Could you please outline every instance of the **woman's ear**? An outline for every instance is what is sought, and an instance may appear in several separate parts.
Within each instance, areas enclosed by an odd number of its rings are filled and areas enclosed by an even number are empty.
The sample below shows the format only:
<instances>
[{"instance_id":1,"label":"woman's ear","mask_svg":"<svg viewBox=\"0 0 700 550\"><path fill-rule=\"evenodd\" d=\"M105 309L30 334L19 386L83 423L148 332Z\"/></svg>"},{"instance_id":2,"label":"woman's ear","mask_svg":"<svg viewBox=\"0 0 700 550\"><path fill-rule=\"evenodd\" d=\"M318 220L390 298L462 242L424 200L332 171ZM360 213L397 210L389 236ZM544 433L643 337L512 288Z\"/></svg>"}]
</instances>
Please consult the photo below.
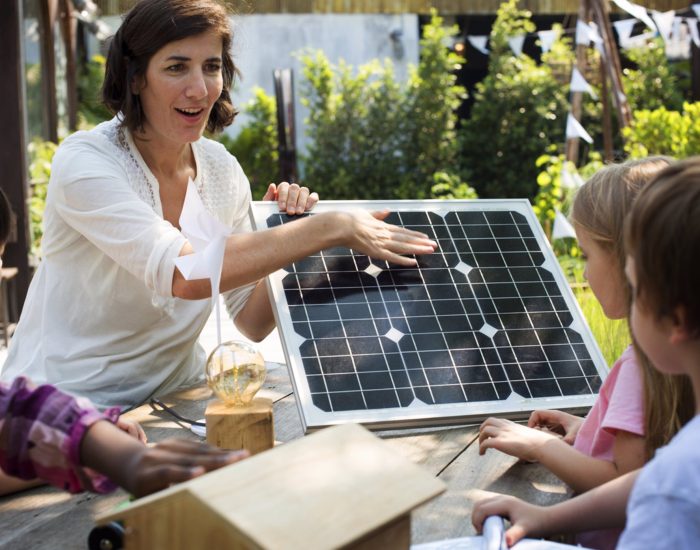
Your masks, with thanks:
<instances>
[{"instance_id":1,"label":"woman's ear","mask_svg":"<svg viewBox=\"0 0 700 550\"><path fill-rule=\"evenodd\" d=\"M144 76L135 76L132 80L130 85L131 93L134 95L139 95L141 90L145 87Z\"/></svg>"}]
</instances>

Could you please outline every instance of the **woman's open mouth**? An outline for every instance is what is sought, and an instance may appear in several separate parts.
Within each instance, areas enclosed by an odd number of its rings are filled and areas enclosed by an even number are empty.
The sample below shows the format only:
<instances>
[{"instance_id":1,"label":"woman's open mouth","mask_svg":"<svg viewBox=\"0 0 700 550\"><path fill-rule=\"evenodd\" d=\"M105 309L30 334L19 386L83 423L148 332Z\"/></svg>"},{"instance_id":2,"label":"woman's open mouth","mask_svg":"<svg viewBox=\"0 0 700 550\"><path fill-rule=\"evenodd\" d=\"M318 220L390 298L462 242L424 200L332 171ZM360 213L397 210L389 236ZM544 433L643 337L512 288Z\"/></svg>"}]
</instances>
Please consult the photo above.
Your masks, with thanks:
<instances>
[{"instance_id":1,"label":"woman's open mouth","mask_svg":"<svg viewBox=\"0 0 700 550\"><path fill-rule=\"evenodd\" d=\"M189 118L193 119L199 117L203 113L204 109L202 108L174 108L177 112Z\"/></svg>"}]
</instances>

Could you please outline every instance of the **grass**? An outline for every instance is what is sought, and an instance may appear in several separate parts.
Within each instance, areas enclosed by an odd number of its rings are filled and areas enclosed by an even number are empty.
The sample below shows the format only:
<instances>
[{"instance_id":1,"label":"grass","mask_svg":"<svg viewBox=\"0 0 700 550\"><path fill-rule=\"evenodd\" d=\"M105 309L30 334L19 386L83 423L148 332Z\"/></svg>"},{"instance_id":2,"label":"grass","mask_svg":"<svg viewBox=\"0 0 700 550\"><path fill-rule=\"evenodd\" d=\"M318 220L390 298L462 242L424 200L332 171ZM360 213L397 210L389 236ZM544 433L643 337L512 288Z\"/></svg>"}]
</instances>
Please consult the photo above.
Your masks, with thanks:
<instances>
[{"instance_id":1,"label":"grass","mask_svg":"<svg viewBox=\"0 0 700 550\"><path fill-rule=\"evenodd\" d=\"M598 301L588 287L575 287L574 292L582 311L608 365L611 366L621 355L631 341L626 320L611 320L606 317Z\"/></svg>"}]
</instances>

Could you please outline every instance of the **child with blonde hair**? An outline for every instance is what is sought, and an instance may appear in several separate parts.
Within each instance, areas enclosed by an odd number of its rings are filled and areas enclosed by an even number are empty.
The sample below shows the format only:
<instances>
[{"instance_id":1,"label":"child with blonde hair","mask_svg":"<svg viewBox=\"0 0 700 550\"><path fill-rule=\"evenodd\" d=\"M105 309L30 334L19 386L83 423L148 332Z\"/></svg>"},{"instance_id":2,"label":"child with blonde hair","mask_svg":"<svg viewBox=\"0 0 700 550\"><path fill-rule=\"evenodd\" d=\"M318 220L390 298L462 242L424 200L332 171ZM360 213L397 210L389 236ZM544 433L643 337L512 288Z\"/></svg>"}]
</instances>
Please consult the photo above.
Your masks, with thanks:
<instances>
[{"instance_id":1,"label":"child with blonde hair","mask_svg":"<svg viewBox=\"0 0 700 550\"><path fill-rule=\"evenodd\" d=\"M617 550L677 549L697 547L700 535L700 447L697 443L700 436L700 295L697 291L697 283L700 278L700 157L694 157L665 168L639 195L629 216L625 233L625 243L627 252L626 273L630 283L632 299L630 325L636 341L657 370L669 376L688 376L695 400L694 416L641 471L632 472L568 501L549 507L533 506L513 497L499 496L480 501L474 508L472 520L478 531L488 515L508 517L512 525L506 532L506 543L511 546L524 536L544 536L548 534L626 525Z\"/></svg>"},{"instance_id":2,"label":"child with blonde hair","mask_svg":"<svg viewBox=\"0 0 700 550\"><path fill-rule=\"evenodd\" d=\"M493 448L525 460L540 462L580 494L626 473L642 467L658 447L667 443L685 421L692 416L692 394L686 379L662 375L647 365L647 360L630 345L612 367L591 410L585 419L557 410L540 410L532 413L527 427L504 419L490 418L481 425L479 438L481 454ZM624 221L639 191L660 171L669 165L672 160L663 156L607 166L595 174L581 187L574 200L571 217L586 264L584 275L607 317L611 319L628 318L630 299L629 288L624 274L625 256L623 242ZM577 542L587 547L605 549L614 547L620 533L615 531L580 534Z\"/></svg>"}]
</instances>

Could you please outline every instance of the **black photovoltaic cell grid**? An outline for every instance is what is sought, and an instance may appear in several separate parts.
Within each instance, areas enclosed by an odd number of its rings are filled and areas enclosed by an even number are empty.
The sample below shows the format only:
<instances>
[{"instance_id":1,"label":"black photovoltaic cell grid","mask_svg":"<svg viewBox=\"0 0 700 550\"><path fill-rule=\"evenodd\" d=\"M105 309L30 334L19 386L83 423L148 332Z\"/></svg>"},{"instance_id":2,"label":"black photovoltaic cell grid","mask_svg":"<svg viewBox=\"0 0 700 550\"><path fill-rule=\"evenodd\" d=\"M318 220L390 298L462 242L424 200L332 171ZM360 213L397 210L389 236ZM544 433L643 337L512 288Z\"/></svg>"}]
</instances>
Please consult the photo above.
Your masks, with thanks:
<instances>
[{"instance_id":1,"label":"black photovoltaic cell grid","mask_svg":"<svg viewBox=\"0 0 700 550\"><path fill-rule=\"evenodd\" d=\"M443 216L431 211L396 211L386 221L426 233L440 244L437 253L418 257L418 268L406 268L371 259L345 248L328 249L285 268L282 284L306 379L294 381L297 387L305 382L314 405L326 413L412 407L417 404L438 405L502 401L515 394L524 398L545 398L596 394L601 383L598 369L580 333L571 328L573 316L552 273L541 266L546 260L525 216L512 210L451 211ZM276 213L267 219L268 228L295 219Z\"/></svg>"}]
</instances>

